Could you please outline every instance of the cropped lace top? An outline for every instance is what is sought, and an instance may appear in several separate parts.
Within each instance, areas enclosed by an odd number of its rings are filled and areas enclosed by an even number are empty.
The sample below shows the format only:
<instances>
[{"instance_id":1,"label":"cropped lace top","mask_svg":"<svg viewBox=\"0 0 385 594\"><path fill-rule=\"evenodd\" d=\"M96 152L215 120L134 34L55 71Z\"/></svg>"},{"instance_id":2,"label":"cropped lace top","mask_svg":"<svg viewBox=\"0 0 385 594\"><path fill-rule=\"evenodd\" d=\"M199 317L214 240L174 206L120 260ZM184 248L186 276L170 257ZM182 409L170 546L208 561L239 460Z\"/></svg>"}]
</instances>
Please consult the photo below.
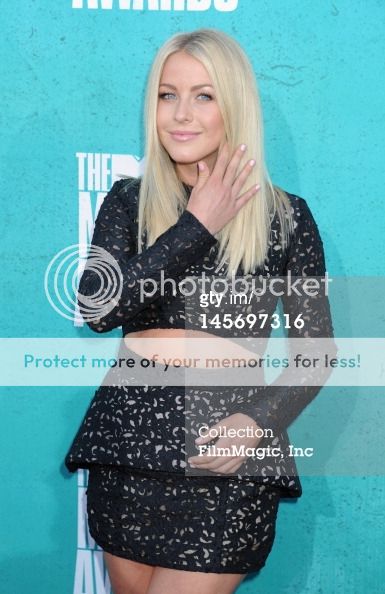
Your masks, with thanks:
<instances>
[{"instance_id":1,"label":"cropped lace top","mask_svg":"<svg viewBox=\"0 0 385 594\"><path fill-rule=\"evenodd\" d=\"M86 322L94 332L104 333L121 326L123 336L128 333L150 328L192 328L195 322L186 320L185 296L170 290L160 294L162 270L165 277L180 280L187 276L200 275L203 271L208 275L222 275L224 270L217 270L218 240L190 211L184 210L175 224L160 235L154 243L138 254L137 250L139 179L129 178L116 181L104 199L96 218L91 245L101 247L114 257L122 273L122 293L113 308L110 302L105 314ZM271 233L265 264L254 273L267 277L285 276L290 269L292 276L325 276L325 266L323 246L315 221L305 200L292 194L288 194L293 211L295 230L286 249L281 249L279 220L276 214L271 220ZM286 428L305 406L320 391L320 386L267 386L263 397L258 400L258 404L243 405L242 411L254 418L261 427L269 427L279 430ZM292 337L333 337L333 331L328 299L321 295L312 299L282 297L283 311L294 317L300 313L305 321L304 328L291 327L287 334ZM87 261L79 285L79 295L86 296L96 295L100 287L100 275ZM141 283L150 278L154 280L156 290L142 298ZM245 337L245 331L233 327L228 331L221 329L221 337ZM270 330L267 326L253 333L257 336L268 336ZM272 299L266 306L270 313L275 311L277 299ZM192 187L184 185L188 196Z\"/></svg>"}]
</instances>

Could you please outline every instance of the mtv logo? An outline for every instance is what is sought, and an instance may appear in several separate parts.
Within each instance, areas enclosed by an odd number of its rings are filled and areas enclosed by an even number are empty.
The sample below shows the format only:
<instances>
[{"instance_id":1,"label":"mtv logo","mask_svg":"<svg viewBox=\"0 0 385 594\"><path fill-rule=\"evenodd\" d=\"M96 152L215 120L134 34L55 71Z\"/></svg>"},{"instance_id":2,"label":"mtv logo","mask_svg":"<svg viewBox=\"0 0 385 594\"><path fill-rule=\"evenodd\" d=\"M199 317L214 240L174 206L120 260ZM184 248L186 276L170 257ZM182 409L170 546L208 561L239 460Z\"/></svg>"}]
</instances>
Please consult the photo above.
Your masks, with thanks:
<instances>
[{"instance_id":1,"label":"mtv logo","mask_svg":"<svg viewBox=\"0 0 385 594\"><path fill-rule=\"evenodd\" d=\"M112 183L118 179L126 177L138 177L143 174L145 161L145 158L141 159L136 156L125 154L111 154L111 169Z\"/></svg>"}]
</instances>

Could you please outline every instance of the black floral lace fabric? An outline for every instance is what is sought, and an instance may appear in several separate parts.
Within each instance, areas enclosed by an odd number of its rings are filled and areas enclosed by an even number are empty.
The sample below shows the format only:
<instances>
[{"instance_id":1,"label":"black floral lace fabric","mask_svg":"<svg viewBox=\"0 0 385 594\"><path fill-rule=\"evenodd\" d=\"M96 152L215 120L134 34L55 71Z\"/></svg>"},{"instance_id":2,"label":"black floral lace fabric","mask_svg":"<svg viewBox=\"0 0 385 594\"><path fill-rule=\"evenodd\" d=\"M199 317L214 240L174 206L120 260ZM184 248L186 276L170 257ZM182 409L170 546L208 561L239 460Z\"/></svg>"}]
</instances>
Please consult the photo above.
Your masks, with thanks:
<instances>
[{"instance_id":1,"label":"black floral lace fabric","mask_svg":"<svg viewBox=\"0 0 385 594\"><path fill-rule=\"evenodd\" d=\"M104 550L121 557L159 566L192 571L226 573L258 571L264 566L275 540L276 522L280 495L278 491L251 481L240 482L235 479L221 479L209 480L205 477L184 477L182 482L178 477L153 475L144 471L134 473L112 466L95 465L90 471L87 494L87 509L90 534Z\"/></svg>"},{"instance_id":2,"label":"black floral lace fabric","mask_svg":"<svg viewBox=\"0 0 385 594\"><path fill-rule=\"evenodd\" d=\"M117 181L105 197L96 219L91 245L102 247L116 259L122 272L122 293L119 302L105 314L87 323L94 332L103 333L122 326L122 335L147 328L187 328L185 301L181 295L159 294L162 269L166 277L181 279L185 275L222 274L223 270L218 271L216 258L218 241L192 213L185 209L176 223L157 238L156 243L137 254L137 217L140 180L131 178ZM139 439L145 423L154 425L157 411L155 407L146 410L144 423L139 409L133 416L132 400L143 391L139 390L120 388L120 392L131 404L122 407L121 399L116 399L117 388L106 389L102 388L97 391L66 457L66 465L72 471L91 463L124 464L155 469L154 459L159 458L161 467L161 454L156 455L150 440L146 451L146 439ZM264 264L255 274L267 277L286 276L289 270L292 276L307 278L311 276L321 277L325 275L325 263L323 245L316 223L305 199L288 193L294 216L295 230L287 249L280 246L280 229L278 217L272 218L268 255ZM237 410L251 416L261 428L272 428L275 437L271 444L278 442L286 446L288 442L286 429L319 392L324 378L320 377L317 385L306 385L316 371L307 370L302 385L283 385L258 386L249 391L249 395L239 399ZM333 339L333 330L329 302L325 295L320 294L313 298L295 297L281 299L283 311L294 318L300 313L305 321L303 328L290 327L288 338L305 338L310 341L322 337ZM263 480L285 489L293 496L299 496L301 489L294 462L288 466L274 462L270 469L268 461L260 476L269 477ZM88 296L96 294L100 285L100 276L86 265L79 286L79 293ZM123 443L118 437L122 435L121 418L116 413L119 408L134 426L133 437ZM154 279L157 289L151 296L140 295L140 283L148 278ZM232 328L229 337L242 338L246 336L244 330ZM267 326L254 334L267 339L270 332ZM272 299L266 306L269 313L274 312L278 300ZM184 472L180 464L170 464L170 472ZM169 421L176 411L161 411ZM107 444L104 426L107 422L110 438ZM132 463L133 451L140 451L141 455ZM192 187L185 186L187 195ZM113 389L116 400L110 398Z\"/></svg>"}]
</instances>

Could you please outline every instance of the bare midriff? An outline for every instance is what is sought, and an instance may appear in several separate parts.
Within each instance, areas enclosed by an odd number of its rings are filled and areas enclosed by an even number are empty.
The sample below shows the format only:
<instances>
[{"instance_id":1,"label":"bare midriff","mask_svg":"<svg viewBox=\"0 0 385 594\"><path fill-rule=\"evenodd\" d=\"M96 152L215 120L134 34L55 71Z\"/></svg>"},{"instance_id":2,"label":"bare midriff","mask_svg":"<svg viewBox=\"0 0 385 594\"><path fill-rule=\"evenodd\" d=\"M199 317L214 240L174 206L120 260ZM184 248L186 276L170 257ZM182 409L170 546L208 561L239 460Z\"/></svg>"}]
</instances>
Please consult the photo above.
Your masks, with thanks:
<instances>
[{"instance_id":1,"label":"bare midriff","mask_svg":"<svg viewBox=\"0 0 385 594\"><path fill-rule=\"evenodd\" d=\"M147 359L155 360L159 353L164 357L168 359L187 359L186 346L190 338L207 339L207 338L214 339L215 353L211 351L206 352L201 347L198 353L204 353L208 356L216 356L225 359L236 360L240 358L260 358L257 354L243 347L231 340L217 336L211 333L197 330L178 328L153 328L149 329L128 333L123 337L127 348ZM198 357L198 361L194 366L205 368L204 360L204 356ZM199 342L200 347L204 346L204 343ZM191 355L191 347L188 347L189 351ZM166 340L168 339L178 339L176 340Z\"/></svg>"}]
</instances>

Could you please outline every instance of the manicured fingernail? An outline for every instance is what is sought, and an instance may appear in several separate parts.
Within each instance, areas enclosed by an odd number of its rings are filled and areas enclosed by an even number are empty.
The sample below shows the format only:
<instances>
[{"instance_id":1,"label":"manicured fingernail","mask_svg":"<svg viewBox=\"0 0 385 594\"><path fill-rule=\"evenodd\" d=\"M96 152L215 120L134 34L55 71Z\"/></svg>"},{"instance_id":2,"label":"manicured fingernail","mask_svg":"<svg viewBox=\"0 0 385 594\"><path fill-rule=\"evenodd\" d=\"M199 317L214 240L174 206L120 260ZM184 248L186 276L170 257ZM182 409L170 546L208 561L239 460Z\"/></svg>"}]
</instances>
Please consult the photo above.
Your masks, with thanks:
<instances>
[{"instance_id":1,"label":"manicured fingernail","mask_svg":"<svg viewBox=\"0 0 385 594\"><path fill-rule=\"evenodd\" d=\"M242 144L240 147L240 150L245 151L246 149L246 144Z\"/></svg>"},{"instance_id":2,"label":"manicured fingernail","mask_svg":"<svg viewBox=\"0 0 385 594\"><path fill-rule=\"evenodd\" d=\"M255 189L256 191L260 189L260 184L256 184L258 185L255 185Z\"/></svg>"},{"instance_id":3,"label":"manicured fingernail","mask_svg":"<svg viewBox=\"0 0 385 594\"><path fill-rule=\"evenodd\" d=\"M254 159L253 159L249 161L249 165L252 166L254 166L256 162Z\"/></svg>"}]
</instances>

